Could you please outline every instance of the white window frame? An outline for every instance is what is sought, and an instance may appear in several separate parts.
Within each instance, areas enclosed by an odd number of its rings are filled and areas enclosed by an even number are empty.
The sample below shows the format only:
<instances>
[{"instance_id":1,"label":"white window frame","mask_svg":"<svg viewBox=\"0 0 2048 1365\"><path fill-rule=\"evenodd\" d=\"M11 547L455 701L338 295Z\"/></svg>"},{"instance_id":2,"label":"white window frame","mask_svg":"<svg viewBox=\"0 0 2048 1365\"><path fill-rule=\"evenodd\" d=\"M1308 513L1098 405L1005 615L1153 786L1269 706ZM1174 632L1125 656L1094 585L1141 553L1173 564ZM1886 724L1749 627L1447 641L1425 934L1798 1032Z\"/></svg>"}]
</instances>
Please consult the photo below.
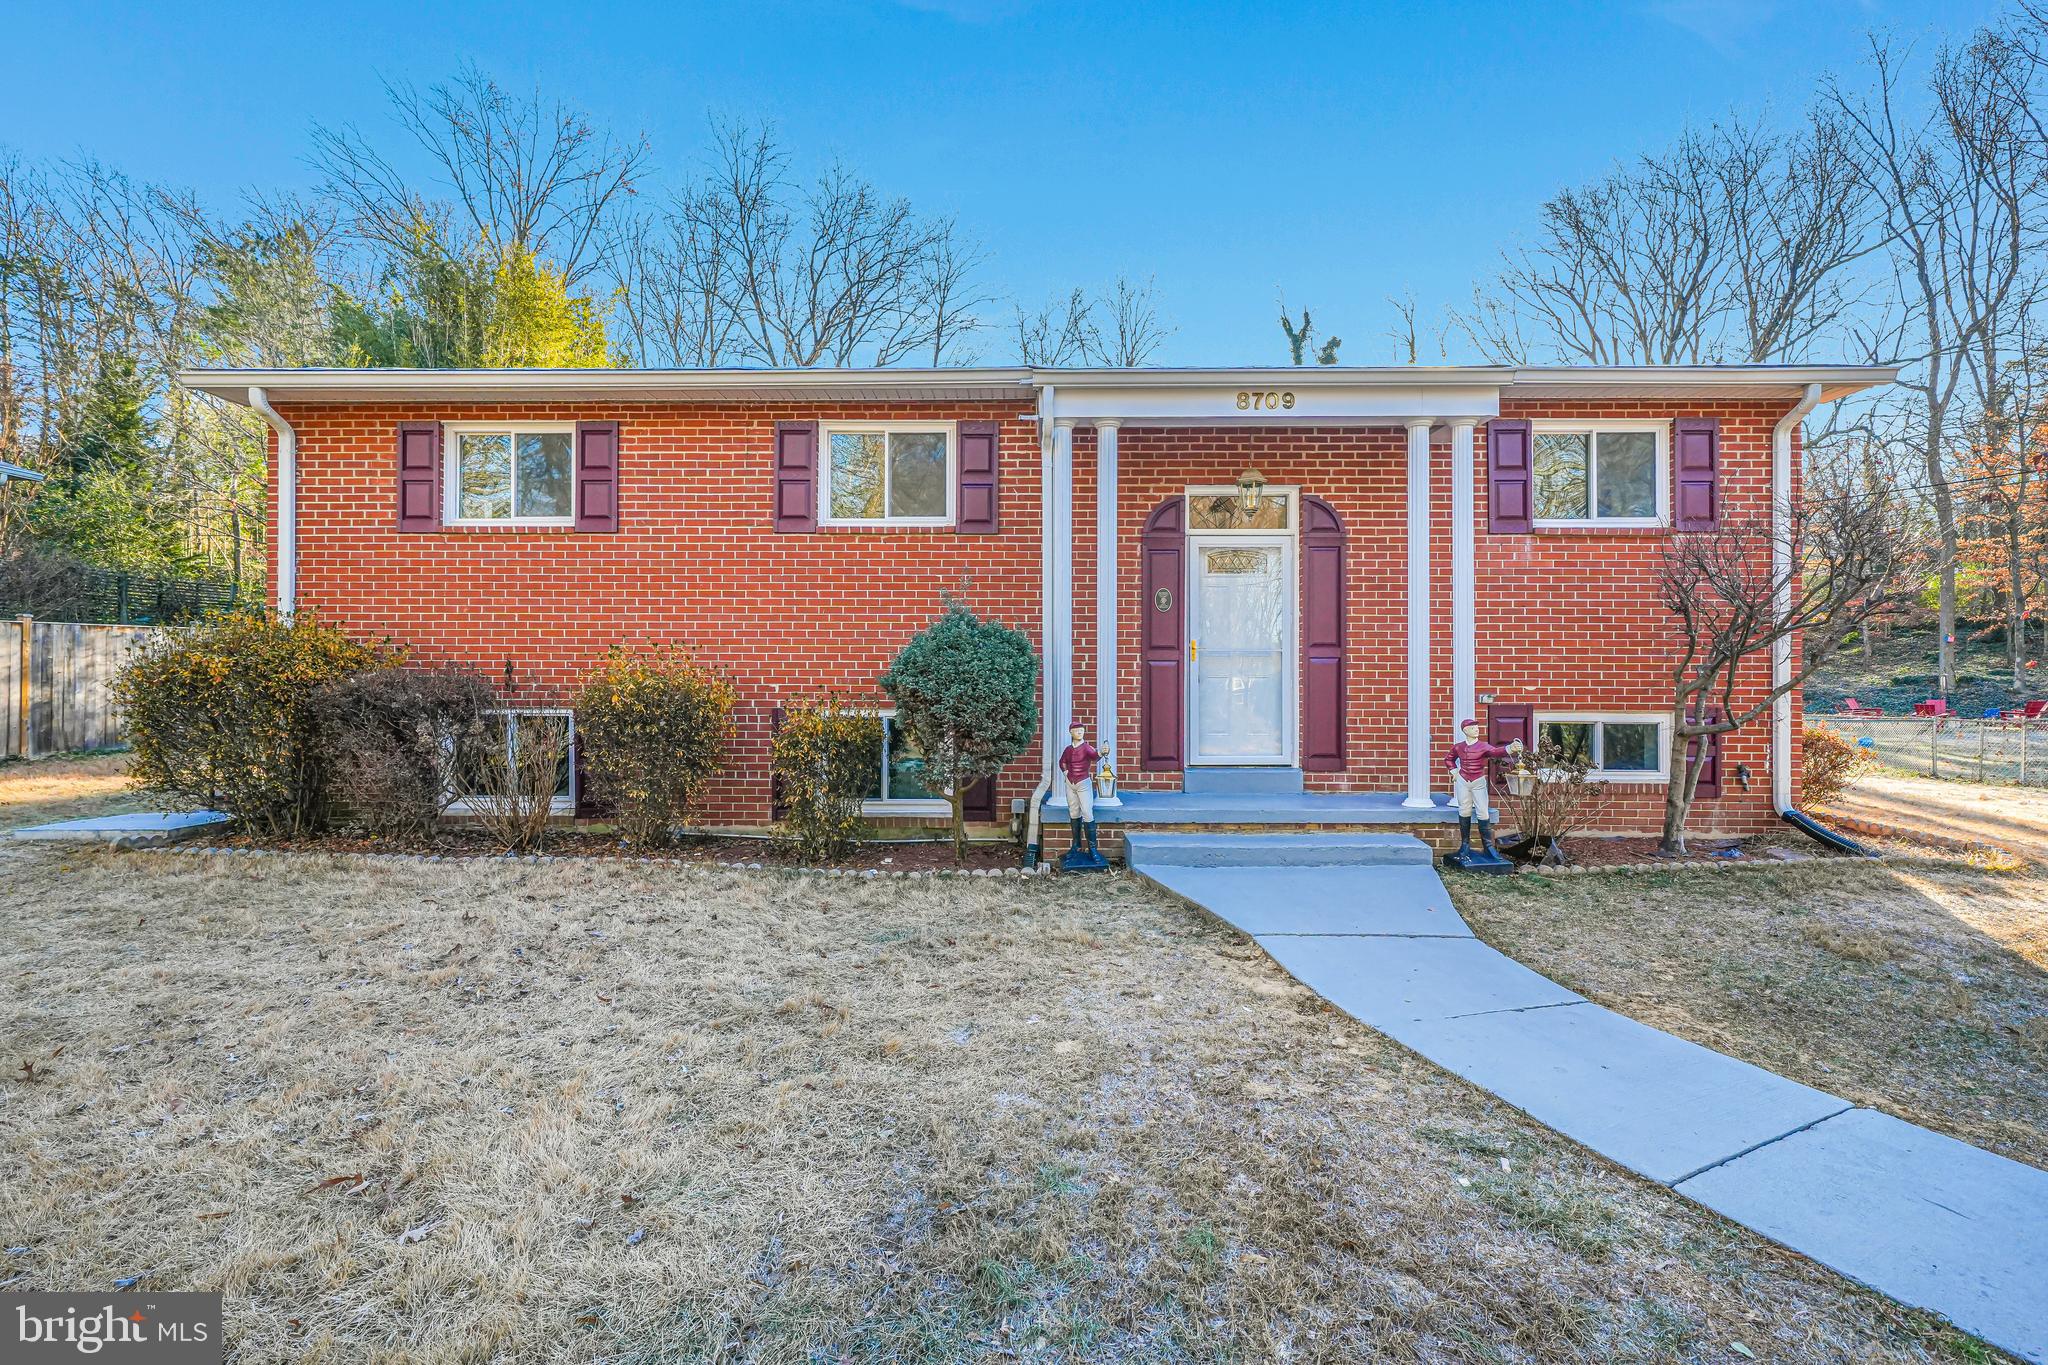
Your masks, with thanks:
<instances>
[{"instance_id":1,"label":"white window frame","mask_svg":"<svg viewBox=\"0 0 2048 1365\"><path fill-rule=\"evenodd\" d=\"M872 817L935 816L951 817L951 802L943 797L893 798L887 797L889 760L888 728L896 719L896 708L879 708L868 712L884 723L884 736L880 761L881 784L885 795L881 798L863 800L862 815Z\"/></svg>"},{"instance_id":2,"label":"white window frame","mask_svg":"<svg viewBox=\"0 0 2048 1365\"><path fill-rule=\"evenodd\" d=\"M442 423L443 454L443 525L451 527L574 527L577 499L575 422L550 421L467 421ZM570 510L567 515L551 517L521 517L517 515L517 436L524 434L567 434L570 438ZM510 497L515 514L502 518L474 517L466 518L451 514L460 510L460 436L466 434L506 434L511 441L512 457Z\"/></svg>"},{"instance_id":3,"label":"white window frame","mask_svg":"<svg viewBox=\"0 0 2048 1365\"><path fill-rule=\"evenodd\" d=\"M828 421L819 423L819 525L826 526L872 528L927 527L951 527L957 522L958 459L958 423L953 421ZM904 434L939 433L946 438L945 515L934 517L893 517L887 515L890 473L886 447L883 463L883 518L843 518L833 516L831 438L834 433L871 433Z\"/></svg>"},{"instance_id":4,"label":"white window frame","mask_svg":"<svg viewBox=\"0 0 2048 1365\"><path fill-rule=\"evenodd\" d=\"M552 798L550 808L552 815L574 814L578 804L579 788L576 758L579 743L574 713L571 709L559 707L502 707L488 709L484 714L492 716L561 716L567 719L568 763L568 791ZM446 808L447 812L459 814L477 814L480 808L475 797L462 796L454 799ZM517 729L508 727L508 735Z\"/></svg>"},{"instance_id":5,"label":"white window frame","mask_svg":"<svg viewBox=\"0 0 2048 1365\"><path fill-rule=\"evenodd\" d=\"M1593 724L1593 757L1595 766L1587 773L1588 780L1617 784L1653 785L1669 782L1670 715L1662 712L1556 711L1537 710L1533 718L1533 732L1537 745L1541 743L1542 727L1547 723ZM1647 771L1628 770L1609 772L1598 765L1604 754L1604 733L1600 727L1607 723L1626 724L1654 724L1657 732L1656 750L1657 768Z\"/></svg>"},{"instance_id":6,"label":"white window frame","mask_svg":"<svg viewBox=\"0 0 2048 1365\"><path fill-rule=\"evenodd\" d=\"M1583 421L1567 419L1542 419L1532 422L1531 461L1531 498L1535 499L1534 436L1548 434L1586 434L1589 438L1587 482L1589 515L1583 518L1535 518L1531 524L1537 529L1567 529L1583 527L1632 528L1661 528L1669 526L1670 422L1645 421ZM1602 434L1650 434L1654 439L1654 515L1647 517L1601 517L1593 510L1598 508L1598 437Z\"/></svg>"},{"instance_id":7,"label":"white window frame","mask_svg":"<svg viewBox=\"0 0 2048 1365\"><path fill-rule=\"evenodd\" d=\"M1287 519L1283 527L1258 529L1245 527L1219 529L1193 528L1190 501L1197 497L1212 497L1221 495L1238 496L1241 490L1234 484L1224 485L1189 486L1184 489L1184 524L1189 535L1210 536L1295 536L1299 527L1300 495L1298 485L1268 485L1261 488L1262 497L1285 497L1287 501Z\"/></svg>"}]
</instances>

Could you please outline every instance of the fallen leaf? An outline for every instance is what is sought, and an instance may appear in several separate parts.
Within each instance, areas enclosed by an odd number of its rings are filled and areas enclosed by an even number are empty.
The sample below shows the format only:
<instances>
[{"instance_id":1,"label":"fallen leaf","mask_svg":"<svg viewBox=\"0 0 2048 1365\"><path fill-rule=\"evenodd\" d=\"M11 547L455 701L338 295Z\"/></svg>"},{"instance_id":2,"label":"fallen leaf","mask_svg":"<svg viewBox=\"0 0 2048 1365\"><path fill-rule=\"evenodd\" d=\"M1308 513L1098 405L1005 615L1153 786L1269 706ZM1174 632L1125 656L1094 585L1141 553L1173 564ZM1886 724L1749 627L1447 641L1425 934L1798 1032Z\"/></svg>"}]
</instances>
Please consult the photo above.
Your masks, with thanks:
<instances>
[{"instance_id":1,"label":"fallen leaf","mask_svg":"<svg viewBox=\"0 0 2048 1365\"><path fill-rule=\"evenodd\" d=\"M212 1212L204 1213L197 1216L199 1221L208 1221L215 1220L227 1217L233 1211L229 1210L221 1210Z\"/></svg>"},{"instance_id":2,"label":"fallen leaf","mask_svg":"<svg viewBox=\"0 0 2048 1365\"><path fill-rule=\"evenodd\" d=\"M647 1229L643 1227L634 1231L625 1241L628 1246L637 1245L643 1241L647 1235Z\"/></svg>"},{"instance_id":3,"label":"fallen leaf","mask_svg":"<svg viewBox=\"0 0 2048 1365\"><path fill-rule=\"evenodd\" d=\"M346 1184L358 1184L365 1180L365 1176L359 1172L331 1177L306 1188L302 1193L308 1194Z\"/></svg>"},{"instance_id":4,"label":"fallen leaf","mask_svg":"<svg viewBox=\"0 0 2048 1365\"><path fill-rule=\"evenodd\" d=\"M445 1220L438 1219L407 1229L398 1236L399 1245L408 1245L420 1242L441 1226Z\"/></svg>"},{"instance_id":5,"label":"fallen leaf","mask_svg":"<svg viewBox=\"0 0 2048 1365\"><path fill-rule=\"evenodd\" d=\"M1754 1353L1742 1342L1738 1340L1730 1343L1731 1350L1746 1359L1755 1359Z\"/></svg>"},{"instance_id":6,"label":"fallen leaf","mask_svg":"<svg viewBox=\"0 0 2048 1365\"><path fill-rule=\"evenodd\" d=\"M630 1207L640 1202L640 1197L630 1193L621 1193L619 1197L623 1207Z\"/></svg>"},{"instance_id":7,"label":"fallen leaf","mask_svg":"<svg viewBox=\"0 0 2048 1365\"><path fill-rule=\"evenodd\" d=\"M574 1320L575 1324L580 1325L599 1325L601 1321L599 1317L593 1314L585 1314L577 1316Z\"/></svg>"}]
</instances>

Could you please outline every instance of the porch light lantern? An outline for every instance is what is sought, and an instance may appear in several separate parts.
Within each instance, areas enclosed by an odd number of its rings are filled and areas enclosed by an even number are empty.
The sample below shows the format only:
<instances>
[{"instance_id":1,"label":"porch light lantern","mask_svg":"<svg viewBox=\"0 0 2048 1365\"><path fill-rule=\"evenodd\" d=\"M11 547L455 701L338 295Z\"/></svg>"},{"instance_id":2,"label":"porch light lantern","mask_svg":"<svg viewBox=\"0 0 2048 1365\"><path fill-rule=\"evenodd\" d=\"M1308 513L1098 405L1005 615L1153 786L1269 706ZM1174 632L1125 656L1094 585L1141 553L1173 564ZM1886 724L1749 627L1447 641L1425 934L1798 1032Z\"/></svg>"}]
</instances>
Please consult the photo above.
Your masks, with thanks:
<instances>
[{"instance_id":1,"label":"porch light lantern","mask_svg":"<svg viewBox=\"0 0 2048 1365\"><path fill-rule=\"evenodd\" d=\"M1507 783L1510 793L1517 798L1527 798L1534 790L1539 776L1525 758L1507 772Z\"/></svg>"},{"instance_id":2,"label":"porch light lantern","mask_svg":"<svg viewBox=\"0 0 2048 1365\"><path fill-rule=\"evenodd\" d=\"M1237 477L1236 484L1239 495L1238 501L1241 511L1248 517L1254 516L1258 511L1266 481L1263 475L1254 468L1247 468Z\"/></svg>"}]
</instances>

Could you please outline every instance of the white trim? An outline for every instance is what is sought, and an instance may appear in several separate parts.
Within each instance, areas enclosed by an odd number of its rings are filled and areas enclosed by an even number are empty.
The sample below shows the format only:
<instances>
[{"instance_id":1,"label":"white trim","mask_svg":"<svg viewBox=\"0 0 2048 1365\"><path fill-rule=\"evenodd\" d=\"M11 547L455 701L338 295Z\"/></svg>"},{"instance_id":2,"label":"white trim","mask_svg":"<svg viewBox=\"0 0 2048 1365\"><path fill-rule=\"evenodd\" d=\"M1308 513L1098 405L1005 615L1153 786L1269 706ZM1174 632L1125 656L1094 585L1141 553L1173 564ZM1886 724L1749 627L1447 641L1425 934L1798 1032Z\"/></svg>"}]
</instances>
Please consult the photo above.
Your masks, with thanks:
<instances>
[{"instance_id":1,"label":"white trim","mask_svg":"<svg viewBox=\"0 0 2048 1365\"><path fill-rule=\"evenodd\" d=\"M1116 706L1119 685L1116 617L1119 594L1117 511L1119 491L1119 422L1106 418L1096 424L1096 592L1094 630L1095 692L1095 746L1105 754L1120 777L1123 759L1116 731ZM1121 802L1112 797L1098 799L1098 803Z\"/></svg>"},{"instance_id":2,"label":"white trim","mask_svg":"<svg viewBox=\"0 0 2048 1365\"><path fill-rule=\"evenodd\" d=\"M882 529L914 527L952 527L956 521L958 438L957 421L877 420L828 420L819 422L819 526ZM884 516L880 518L842 518L831 515L831 435L839 432L898 434L941 434L946 438L945 483L946 510L944 516L898 517L887 515L889 482L889 457L886 440L882 466Z\"/></svg>"},{"instance_id":3,"label":"white trim","mask_svg":"<svg viewBox=\"0 0 2048 1365\"><path fill-rule=\"evenodd\" d=\"M1603 757L1604 739L1600 726L1607 724L1651 724L1657 728L1657 742L1654 750L1658 767L1654 770L1625 770L1610 772L1596 766L1588 772L1588 780L1619 785L1646 785L1663 784L1669 782L1670 716L1667 712L1598 711L1576 710L1535 710L1532 720L1533 746L1541 746L1541 726L1548 723L1589 724L1595 726L1593 758Z\"/></svg>"},{"instance_id":4,"label":"white trim","mask_svg":"<svg viewBox=\"0 0 2048 1365\"><path fill-rule=\"evenodd\" d=\"M1424 809L1433 808L1430 732L1431 671L1430 666L1430 435L1432 423L1425 419L1407 422L1406 503L1406 703L1407 779L1403 808Z\"/></svg>"},{"instance_id":5,"label":"white trim","mask_svg":"<svg viewBox=\"0 0 2048 1365\"><path fill-rule=\"evenodd\" d=\"M1051 483L1048 495L1053 517L1050 557L1052 576L1052 619L1045 666L1051 689L1055 735L1064 735L1073 716L1074 594L1076 585L1074 559L1075 517L1073 435L1073 420L1059 417L1053 424Z\"/></svg>"},{"instance_id":6,"label":"white trim","mask_svg":"<svg viewBox=\"0 0 2048 1365\"><path fill-rule=\"evenodd\" d=\"M550 814L574 814L579 793L576 758L579 743L574 711L565 707L502 707L485 710L485 715L528 716L561 716L567 719L568 752L567 757L568 792L555 796L550 803ZM463 814L476 814L475 797L456 797L448 805L445 811ZM507 727L508 743L517 726Z\"/></svg>"},{"instance_id":7,"label":"white trim","mask_svg":"<svg viewBox=\"0 0 2048 1365\"><path fill-rule=\"evenodd\" d=\"M1475 492L1475 466L1474 421L1452 422L1451 489L1451 551L1453 726L1476 717L1476 590L1474 506Z\"/></svg>"},{"instance_id":8,"label":"white trim","mask_svg":"<svg viewBox=\"0 0 2048 1365\"><path fill-rule=\"evenodd\" d=\"M297 481L297 435L295 429L273 409L263 386L251 386L246 395L247 404L278 434L277 479L277 605L280 618L290 622L295 612L298 574Z\"/></svg>"},{"instance_id":9,"label":"white trim","mask_svg":"<svg viewBox=\"0 0 2048 1365\"><path fill-rule=\"evenodd\" d=\"M1788 520L1791 509L1791 438L1801 422L1824 398L1820 384L1810 384L1801 400L1774 425L1772 437L1772 486L1773 574L1779 578L1774 607L1781 617L1790 610L1792 585L1787 569L1791 547ZM1778 814L1790 810L1793 765L1796 760L1792 735L1792 699L1789 691L1773 700L1770 726L1773 805ZM1772 643L1771 662L1773 688L1780 687L1790 679L1792 666L1792 639L1783 636Z\"/></svg>"},{"instance_id":10,"label":"white trim","mask_svg":"<svg viewBox=\"0 0 2048 1365\"><path fill-rule=\"evenodd\" d=\"M1294 766L1299 760L1299 605L1298 538L1294 532L1271 530L1253 532L1235 530L1186 533L1186 580L1182 591L1187 605L1185 630L1197 657L1187 662L1183 701L1186 736L1184 765L1188 767ZM1283 679L1281 690L1283 709L1280 725L1283 747L1278 754L1202 756L1199 751L1199 641L1196 635L1200 622L1200 564L1202 548L1237 548L1261 543L1279 548L1282 557L1281 576L1287 588L1286 632L1282 647Z\"/></svg>"},{"instance_id":11,"label":"white trim","mask_svg":"<svg viewBox=\"0 0 2048 1365\"><path fill-rule=\"evenodd\" d=\"M1030 368L703 369L683 370L539 369L478 370L186 368L176 374L178 384L235 404L247 404L251 386L268 388L272 402L367 401L429 395L439 398L627 398L684 401L759 401L827 395L856 399L1024 398L1031 390L1125 388L1152 393L1189 389L1266 388L1304 392L1350 389L1420 392L1461 389L1535 396L1655 396L1655 391L1739 392L1743 396L1794 396L1816 383L1830 399L1893 382L1902 368L1895 365L1711 365L1707 366L1499 366ZM1332 404L1304 405L1293 411L1251 414L1267 425L1327 420ZM1114 414L1134 421L1142 405ZM1047 405L1048 415L1065 415L1055 399ZM1463 414L1491 416L1491 409Z\"/></svg>"},{"instance_id":12,"label":"white trim","mask_svg":"<svg viewBox=\"0 0 2048 1365\"><path fill-rule=\"evenodd\" d=\"M1546 434L1588 434L1587 503L1590 515L1583 518L1535 518L1531 524L1537 529L1607 528L1612 529L1656 529L1670 526L1670 420L1611 420L1535 419L1532 424L1532 504L1536 494L1534 483L1534 436ZM1654 439L1654 515L1649 517L1600 517L1592 511L1598 506L1598 436L1605 434L1651 434Z\"/></svg>"},{"instance_id":13,"label":"white trim","mask_svg":"<svg viewBox=\"0 0 2048 1365\"><path fill-rule=\"evenodd\" d=\"M526 421L514 419L505 421L475 420L442 422L442 526L457 528L572 528L576 521L576 422ZM517 436L525 435L564 435L570 437L570 464L568 474L570 510L566 515L547 517L523 517L516 515L518 474ZM464 435L487 435L506 434L510 440L508 479L508 496L515 515L499 518L446 515L460 508L460 438Z\"/></svg>"}]
</instances>

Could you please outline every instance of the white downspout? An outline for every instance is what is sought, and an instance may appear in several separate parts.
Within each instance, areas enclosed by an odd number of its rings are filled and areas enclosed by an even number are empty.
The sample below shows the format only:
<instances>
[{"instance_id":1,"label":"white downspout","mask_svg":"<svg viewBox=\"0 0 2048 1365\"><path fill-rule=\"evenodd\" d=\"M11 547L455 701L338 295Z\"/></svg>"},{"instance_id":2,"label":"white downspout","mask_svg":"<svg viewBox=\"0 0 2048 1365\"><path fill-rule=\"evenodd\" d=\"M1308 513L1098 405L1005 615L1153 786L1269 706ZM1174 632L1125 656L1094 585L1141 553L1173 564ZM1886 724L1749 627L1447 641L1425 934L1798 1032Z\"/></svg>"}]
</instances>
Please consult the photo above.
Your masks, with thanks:
<instances>
[{"instance_id":1,"label":"white downspout","mask_svg":"<svg viewBox=\"0 0 2048 1365\"><path fill-rule=\"evenodd\" d=\"M1026 867L1035 869L1040 857L1042 805L1051 788L1054 766L1058 752L1054 745L1055 728L1052 647L1054 624L1053 559L1055 533L1052 501L1055 388L1047 384L1038 389L1038 431L1041 453L1041 584L1041 764L1043 775L1031 794L1026 814Z\"/></svg>"},{"instance_id":2,"label":"white downspout","mask_svg":"<svg viewBox=\"0 0 2048 1365\"><path fill-rule=\"evenodd\" d=\"M296 431L269 403L265 389L251 386L248 395L249 404L278 435L277 481L277 610L281 619L289 621L295 612L297 567L296 488Z\"/></svg>"},{"instance_id":3,"label":"white downspout","mask_svg":"<svg viewBox=\"0 0 2048 1365\"><path fill-rule=\"evenodd\" d=\"M1808 384L1800 401L1774 425L1772 436L1772 488L1773 574L1778 586L1774 609L1780 619L1791 609L1790 518L1792 496L1791 463L1792 435L1804 418L1821 403L1821 384ZM1774 812L1781 815L1792 809L1791 791L1794 765L1801 760L1793 747L1791 701L1788 691L1773 702L1771 730L1772 795ZM1772 686L1783 687L1792 674L1792 642L1789 636L1774 642L1772 650Z\"/></svg>"}]
</instances>

